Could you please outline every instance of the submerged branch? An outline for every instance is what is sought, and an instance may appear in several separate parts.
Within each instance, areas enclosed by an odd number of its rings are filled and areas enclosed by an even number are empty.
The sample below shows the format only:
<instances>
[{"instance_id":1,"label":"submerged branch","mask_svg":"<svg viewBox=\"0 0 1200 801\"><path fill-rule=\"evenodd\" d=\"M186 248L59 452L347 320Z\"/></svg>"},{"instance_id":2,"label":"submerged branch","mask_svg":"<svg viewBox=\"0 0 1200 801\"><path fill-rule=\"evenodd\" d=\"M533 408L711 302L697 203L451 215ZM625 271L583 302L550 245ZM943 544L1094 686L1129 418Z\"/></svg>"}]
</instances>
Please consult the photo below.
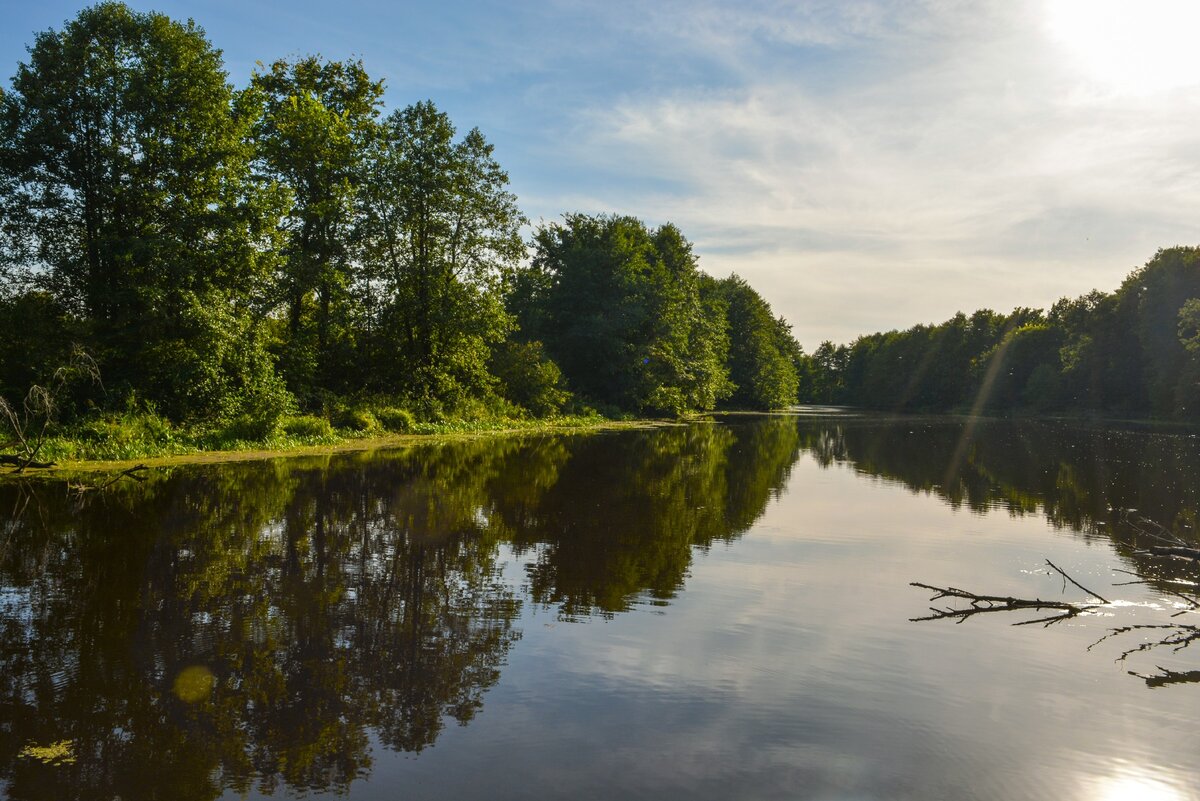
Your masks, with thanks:
<instances>
[{"instance_id":1,"label":"submerged branch","mask_svg":"<svg viewBox=\"0 0 1200 801\"><path fill-rule=\"evenodd\" d=\"M144 473L150 469L146 464L139 464L116 474L99 484L69 484L69 489L75 493L78 499L88 492L106 489L122 480L127 478L139 483L145 481L147 477Z\"/></svg>"},{"instance_id":2,"label":"submerged branch","mask_svg":"<svg viewBox=\"0 0 1200 801\"><path fill-rule=\"evenodd\" d=\"M1047 558L1046 564L1060 574L1063 578L1084 592L1096 598L1107 605L1110 601L1094 591L1085 587L1075 580L1061 568L1056 565Z\"/></svg>"},{"instance_id":3,"label":"submerged branch","mask_svg":"<svg viewBox=\"0 0 1200 801\"><path fill-rule=\"evenodd\" d=\"M1149 688L1153 688L1182 683L1200 683L1200 671L1176 671L1157 666L1161 673L1154 675L1141 674L1134 671L1128 671L1129 675L1143 679Z\"/></svg>"},{"instance_id":4,"label":"submerged branch","mask_svg":"<svg viewBox=\"0 0 1200 801\"><path fill-rule=\"evenodd\" d=\"M933 620L952 619L959 623L977 614L1032 609L1057 610L1054 614L1035 619L1018 621L1012 625L1041 624L1046 627L1088 611L1113 604L1109 600L1078 582L1053 562L1046 560L1046 564L1063 578L1064 591L1067 582L1100 601L1080 603L979 594L953 587L943 587L917 582L909 585L935 592L930 601L946 598L960 599L969 602L969 607L940 609L930 606L931 615L909 618L913 622ZM1200 640L1200 625L1177 623L1137 623L1111 628L1088 647L1088 652L1107 640L1134 632L1154 632L1151 638L1121 652L1114 661L1121 663L1136 654L1164 648L1175 654ZM1188 607L1175 612L1170 616L1193 615L1200 610L1200 596L1187 594L1162 587L1163 579L1128 570L1116 569L1138 579L1121 585L1140 584L1153 587L1185 602ZM1158 666L1159 675L1146 675L1130 671L1130 675L1143 679L1150 688L1182 683L1200 683L1200 671L1179 671ZM1200 550L1170 539L1168 534L1159 531L1149 530L1144 532L1158 541L1172 544L1153 548L1152 553L1192 558L1191 551L1200 554Z\"/></svg>"},{"instance_id":5,"label":"submerged branch","mask_svg":"<svg viewBox=\"0 0 1200 801\"><path fill-rule=\"evenodd\" d=\"M1097 604L1078 604L1060 601L1051 601L1040 599L1025 599L1008 596L983 595L952 587L940 587L919 582L910 582L910 586L926 589L937 593L929 599L934 601L944 598L957 598L970 601L970 607L959 609L950 608L942 609L930 607L931 615L909 619L914 622L945 619L955 619L959 623L974 615L991 612L1003 612L1024 609L1047 609L1059 610L1063 613L1040 619L1020 622L1013 625L1026 625L1034 623L1041 623L1048 625L1073 617L1085 611L1097 608Z\"/></svg>"}]
</instances>

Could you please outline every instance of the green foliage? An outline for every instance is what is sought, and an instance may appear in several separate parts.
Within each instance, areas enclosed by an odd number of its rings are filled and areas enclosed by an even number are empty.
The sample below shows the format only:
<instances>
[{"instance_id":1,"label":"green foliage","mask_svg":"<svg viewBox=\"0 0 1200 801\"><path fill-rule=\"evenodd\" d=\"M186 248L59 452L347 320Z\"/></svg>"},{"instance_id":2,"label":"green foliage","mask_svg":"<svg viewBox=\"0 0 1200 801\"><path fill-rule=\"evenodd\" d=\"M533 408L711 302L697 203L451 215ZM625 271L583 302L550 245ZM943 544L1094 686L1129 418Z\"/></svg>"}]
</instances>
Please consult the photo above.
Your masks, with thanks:
<instances>
[{"instance_id":1,"label":"green foliage","mask_svg":"<svg viewBox=\"0 0 1200 801\"><path fill-rule=\"evenodd\" d=\"M335 427L354 432L366 433L379 430L381 426L380 422L371 410L362 406L346 406L335 408L331 415L331 422Z\"/></svg>"},{"instance_id":2,"label":"green foliage","mask_svg":"<svg viewBox=\"0 0 1200 801\"><path fill-rule=\"evenodd\" d=\"M213 439L215 443L225 444L244 443L258 443L269 439L278 429L278 420L260 418L247 414L237 416L215 432Z\"/></svg>"},{"instance_id":3,"label":"green foliage","mask_svg":"<svg viewBox=\"0 0 1200 801\"><path fill-rule=\"evenodd\" d=\"M735 388L727 403L733 408L776 409L796 403L798 396L798 383L796 364L799 348L791 334L790 327L782 318L775 318L769 305L750 285L735 275L717 283L717 290L724 302L729 323L729 375Z\"/></svg>"},{"instance_id":4,"label":"green foliage","mask_svg":"<svg viewBox=\"0 0 1200 801\"><path fill-rule=\"evenodd\" d=\"M16 404L32 384L47 384L52 372L69 360L72 342L81 333L66 311L49 292L33 291L0 298L0 397Z\"/></svg>"},{"instance_id":5,"label":"green foliage","mask_svg":"<svg viewBox=\"0 0 1200 801\"><path fill-rule=\"evenodd\" d=\"M1200 419L1200 397L1195 382L1195 374L1188 369L1190 358L1179 336L1180 314L1189 300L1200 298L1200 248L1178 247L1159 251L1146 266L1129 277L1118 292L1136 298L1137 318L1136 331L1143 357L1143 373L1151 413L1156 416Z\"/></svg>"},{"instance_id":6,"label":"green foliage","mask_svg":"<svg viewBox=\"0 0 1200 801\"><path fill-rule=\"evenodd\" d=\"M1178 336L1183 347L1191 354L1200 354L1200 298L1191 298L1181 306L1178 316Z\"/></svg>"},{"instance_id":7,"label":"green foliage","mask_svg":"<svg viewBox=\"0 0 1200 801\"><path fill-rule=\"evenodd\" d=\"M541 341L519 342L509 340L501 343L493 353L491 363L491 371L500 380L502 396L538 417L550 416L559 413L570 398L570 393L566 390L562 373L556 364L546 356Z\"/></svg>"},{"instance_id":8,"label":"green foliage","mask_svg":"<svg viewBox=\"0 0 1200 801\"><path fill-rule=\"evenodd\" d=\"M249 95L263 110L255 129L260 175L287 188L294 201L286 221L285 266L278 275L277 291L286 305L287 329L281 352L283 369L289 384L309 406L319 390L345 391L355 380L356 325L359 311L352 295L355 272L355 203L367 178L364 158L367 143L374 137L383 89L382 82L370 79L361 62L325 61L310 55L292 62L280 60L253 76Z\"/></svg>"},{"instance_id":9,"label":"green foliage","mask_svg":"<svg viewBox=\"0 0 1200 801\"><path fill-rule=\"evenodd\" d=\"M86 335L110 389L155 397L160 374L211 370L207 353L188 344L201 317L211 313L253 326L275 257L261 246L269 241L281 203L277 193L250 180L250 118L229 85L218 54L193 23L179 24L159 14L134 12L120 3L106 2L85 9L61 31L39 33L3 98L0 169L3 210L28 238L26 257L14 268L15 278L43 287ZM212 392L192 395L183 387L171 397L163 397L164 409L175 416L205 415L212 407ZM224 374L218 384L237 377Z\"/></svg>"},{"instance_id":10,"label":"green foliage","mask_svg":"<svg viewBox=\"0 0 1200 801\"><path fill-rule=\"evenodd\" d=\"M487 395L495 384L486 367L492 346L502 341L512 326L499 298L500 285L526 251L518 233L524 219L507 187L508 177L493 157L493 148L476 128L456 141L454 125L430 102L420 102L390 115L381 126L367 156L371 179L361 200L360 248L365 271L362 291L371 326L366 342L378 369L369 377L374 388L392 392L401 387L419 405L436 399L453 409L469 396Z\"/></svg>"},{"instance_id":11,"label":"green foliage","mask_svg":"<svg viewBox=\"0 0 1200 801\"><path fill-rule=\"evenodd\" d=\"M1200 248L1178 247L1159 251L1144 267L1133 272L1114 294L1095 291L1076 299L1060 299L1046 315L1039 310L1017 309L1005 317L984 309L968 317L961 313L943 324L865 336L845 347L824 343L806 362L806 400L905 410L947 410L1065 412L1186 420L1200 419L1200 338Z\"/></svg>"},{"instance_id":12,"label":"green foliage","mask_svg":"<svg viewBox=\"0 0 1200 801\"><path fill-rule=\"evenodd\" d=\"M304 440L320 440L329 438L333 433L332 426L326 418L313 415L301 415L284 418L281 422L280 429L286 436Z\"/></svg>"},{"instance_id":13,"label":"green foliage","mask_svg":"<svg viewBox=\"0 0 1200 801\"><path fill-rule=\"evenodd\" d=\"M106 414L90 418L68 429L60 439L50 442L46 449L47 455L60 459L67 458L105 460L120 460L181 453L193 450L194 446L170 421L158 413L153 405L142 406L132 401L129 408L121 414Z\"/></svg>"},{"instance_id":14,"label":"green foliage","mask_svg":"<svg viewBox=\"0 0 1200 801\"><path fill-rule=\"evenodd\" d=\"M671 224L652 230L633 218L571 216L534 234L539 257L524 271L523 217L491 145L477 128L462 134L431 101L418 102L380 119L383 87L360 63L307 56L262 65L240 92L230 85L220 56L199 27L112 1L86 8L60 29L39 33L0 101L0 397L14 399L82 346L99 364L104 389L60 398L59 415L90 448L99 429L114 436L113 453L140 454L334 435L294 423L296 411L332 410L336 427L356 433L444 426L490 426L582 408L566 388L578 387L587 401L616 413L678 414L713 408L731 393L729 306L716 283L699 273L689 241ZM773 406L795 395L795 370L804 358L782 321L771 320L756 391ZM169 437L131 416L137 398L175 426Z\"/></svg>"},{"instance_id":15,"label":"green foliage","mask_svg":"<svg viewBox=\"0 0 1200 801\"><path fill-rule=\"evenodd\" d=\"M386 430L393 433L411 433L417 424L415 418L409 410L393 407L376 408L374 413L380 424Z\"/></svg>"},{"instance_id":16,"label":"green foliage","mask_svg":"<svg viewBox=\"0 0 1200 801\"><path fill-rule=\"evenodd\" d=\"M672 225L652 231L633 217L566 215L564 222L540 226L534 237L536 252L531 267L516 277L510 304L519 321L523 337L544 342L549 355L559 365L571 386L588 400L626 410L676 414L689 409L708 409L729 392L728 378L723 363L727 339L724 321L701 297L701 278L689 244Z\"/></svg>"}]
</instances>

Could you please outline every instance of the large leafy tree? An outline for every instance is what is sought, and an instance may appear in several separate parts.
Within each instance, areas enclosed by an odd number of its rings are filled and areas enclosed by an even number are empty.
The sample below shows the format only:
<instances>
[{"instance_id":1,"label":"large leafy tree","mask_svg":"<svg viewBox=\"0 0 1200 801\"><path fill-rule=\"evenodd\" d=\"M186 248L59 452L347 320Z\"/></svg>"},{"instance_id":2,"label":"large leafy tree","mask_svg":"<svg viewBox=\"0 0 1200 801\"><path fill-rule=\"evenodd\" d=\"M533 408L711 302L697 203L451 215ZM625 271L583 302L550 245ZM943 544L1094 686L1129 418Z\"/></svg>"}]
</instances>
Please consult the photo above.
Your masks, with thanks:
<instances>
[{"instance_id":1,"label":"large leafy tree","mask_svg":"<svg viewBox=\"0 0 1200 801\"><path fill-rule=\"evenodd\" d=\"M1130 275L1118 293L1137 308L1136 334L1142 350L1142 367L1151 413L1158 417L1200 418L1200 395L1197 391L1194 372L1190 371L1188 354L1179 336L1179 315L1190 299L1200 297L1200 247L1175 247L1160 251L1141 269Z\"/></svg>"},{"instance_id":2,"label":"large leafy tree","mask_svg":"<svg viewBox=\"0 0 1200 801\"><path fill-rule=\"evenodd\" d=\"M690 245L672 224L652 231L634 217L570 215L561 222L542 226L533 237L536 251L531 268L519 275L511 301L525 337L542 340L574 389L593 401L626 410L678 413L688 409L711 409L730 389L724 362L728 344L725 320L716 298L703 298L700 274Z\"/></svg>"},{"instance_id":3,"label":"large leafy tree","mask_svg":"<svg viewBox=\"0 0 1200 801\"><path fill-rule=\"evenodd\" d=\"M372 348L379 368L374 375L390 389L400 389L417 401L438 401L452 406L463 398L488 392L492 382L486 367L491 347L502 341L512 324L500 301L500 289L526 251L518 230L525 221L507 187L508 178L493 156L493 148L476 128L458 139L452 122L430 102L421 102L389 115L370 151L368 181L362 199L362 258L368 272L361 287L365 307L377 309Z\"/></svg>"},{"instance_id":4,"label":"large leafy tree","mask_svg":"<svg viewBox=\"0 0 1200 801\"><path fill-rule=\"evenodd\" d=\"M249 182L251 111L227 83L220 56L198 27L108 1L86 9L61 29L39 33L3 98L0 144L0 189L7 228L22 235L7 252L9 285L45 291L59 308L82 322L88 345L97 352L109 389L125 388L157 401L174 415L232 414L248 406L277 405L283 400L256 331L265 280L273 268L273 236L281 200L277 193Z\"/></svg>"},{"instance_id":5,"label":"large leafy tree","mask_svg":"<svg viewBox=\"0 0 1200 801\"><path fill-rule=\"evenodd\" d=\"M772 409L794 404L797 400L798 383L795 354L798 349L787 322L773 315L770 305L746 282L735 274L717 284L726 305L730 331L729 374L735 388L729 400L730 405L741 408Z\"/></svg>"},{"instance_id":6,"label":"large leafy tree","mask_svg":"<svg viewBox=\"0 0 1200 801\"><path fill-rule=\"evenodd\" d=\"M257 126L258 167L262 175L289 188L294 202L286 221L286 263L278 278L279 299L286 310L286 331L283 339L282 362L289 384L307 401L318 388L345 390L355 377L352 370L357 311L350 290L355 279L354 250L356 199L366 178L364 157L368 144L375 134L383 89L382 82L371 79L360 61L337 62L310 55L292 62L281 59L253 76L250 93L264 110Z\"/></svg>"}]
</instances>

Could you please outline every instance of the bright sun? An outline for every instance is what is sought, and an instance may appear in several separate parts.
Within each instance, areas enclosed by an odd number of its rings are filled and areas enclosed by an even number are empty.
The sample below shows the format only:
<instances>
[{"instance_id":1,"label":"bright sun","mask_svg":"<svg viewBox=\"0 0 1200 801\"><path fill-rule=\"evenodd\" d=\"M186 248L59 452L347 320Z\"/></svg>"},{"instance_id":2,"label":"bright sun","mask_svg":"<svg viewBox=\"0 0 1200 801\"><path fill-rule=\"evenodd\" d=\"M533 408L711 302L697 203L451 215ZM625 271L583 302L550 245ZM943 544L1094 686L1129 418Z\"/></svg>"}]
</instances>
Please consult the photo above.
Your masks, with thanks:
<instances>
[{"instance_id":1,"label":"bright sun","mask_svg":"<svg viewBox=\"0 0 1200 801\"><path fill-rule=\"evenodd\" d=\"M1200 60L1196 54L1196 33L1200 26L1200 3L1195 0L1047 0L1047 21L1051 34L1065 49L1076 66L1092 79L1122 93L1149 94L1200 84Z\"/></svg>"}]
</instances>

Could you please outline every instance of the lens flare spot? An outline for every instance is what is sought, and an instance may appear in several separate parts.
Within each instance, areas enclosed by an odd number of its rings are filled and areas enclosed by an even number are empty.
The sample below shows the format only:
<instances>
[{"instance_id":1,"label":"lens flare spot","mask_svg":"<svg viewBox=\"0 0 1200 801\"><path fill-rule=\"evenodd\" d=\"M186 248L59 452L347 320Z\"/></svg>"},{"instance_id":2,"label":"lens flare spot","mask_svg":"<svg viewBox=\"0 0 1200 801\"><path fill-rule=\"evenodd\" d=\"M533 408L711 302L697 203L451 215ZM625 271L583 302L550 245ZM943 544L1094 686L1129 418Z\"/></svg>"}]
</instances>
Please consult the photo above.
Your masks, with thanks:
<instances>
[{"instance_id":1,"label":"lens flare spot","mask_svg":"<svg viewBox=\"0 0 1200 801\"><path fill-rule=\"evenodd\" d=\"M188 703L196 703L205 699L210 695L215 679L212 673L207 667L200 665L188 667L181 671L176 678L173 685L173 690L177 697Z\"/></svg>"}]
</instances>

